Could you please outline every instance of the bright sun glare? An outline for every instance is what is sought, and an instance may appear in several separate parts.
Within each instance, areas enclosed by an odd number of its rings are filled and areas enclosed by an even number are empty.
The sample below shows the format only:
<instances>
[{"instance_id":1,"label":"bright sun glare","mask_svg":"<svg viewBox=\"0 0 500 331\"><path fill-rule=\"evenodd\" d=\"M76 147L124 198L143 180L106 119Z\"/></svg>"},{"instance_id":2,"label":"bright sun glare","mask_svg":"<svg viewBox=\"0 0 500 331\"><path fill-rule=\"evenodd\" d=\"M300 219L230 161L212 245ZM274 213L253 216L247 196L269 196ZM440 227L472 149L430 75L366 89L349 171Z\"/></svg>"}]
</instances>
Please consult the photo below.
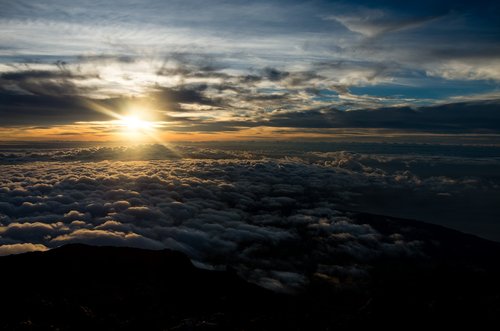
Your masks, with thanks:
<instances>
[{"instance_id":1,"label":"bright sun glare","mask_svg":"<svg viewBox=\"0 0 500 331\"><path fill-rule=\"evenodd\" d=\"M121 114L96 104L91 104L95 110L114 118L108 122L117 137L121 136L122 139L134 142L138 142L153 141L160 144L164 143L160 135L159 129L163 127L165 122L157 121L155 120L154 111L146 107L128 107L127 111Z\"/></svg>"},{"instance_id":2,"label":"bright sun glare","mask_svg":"<svg viewBox=\"0 0 500 331\"><path fill-rule=\"evenodd\" d=\"M152 139L156 140L155 133L155 129L156 127L155 122L148 121L143 119L135 114L128 114L130 115L120 116L118 117L120 118L114 121L114 125L120 128L121 134L129 140L138 141L138 140L142 141Z\"/></svg>"},{"instance_id":3,"label":"bright sun glare","mask_svg":"<svg viewBox=\"0 0 500 331\"><path fill-rule=\"evenodd\" d=\"M126 128L127 130L135 132L138 131L149 130L153 128L153 124L151 122L145 121L135 116L130 115L132 116L125 116L119 121L119 125L120 125Z\"/></svg>"}]
</instances>

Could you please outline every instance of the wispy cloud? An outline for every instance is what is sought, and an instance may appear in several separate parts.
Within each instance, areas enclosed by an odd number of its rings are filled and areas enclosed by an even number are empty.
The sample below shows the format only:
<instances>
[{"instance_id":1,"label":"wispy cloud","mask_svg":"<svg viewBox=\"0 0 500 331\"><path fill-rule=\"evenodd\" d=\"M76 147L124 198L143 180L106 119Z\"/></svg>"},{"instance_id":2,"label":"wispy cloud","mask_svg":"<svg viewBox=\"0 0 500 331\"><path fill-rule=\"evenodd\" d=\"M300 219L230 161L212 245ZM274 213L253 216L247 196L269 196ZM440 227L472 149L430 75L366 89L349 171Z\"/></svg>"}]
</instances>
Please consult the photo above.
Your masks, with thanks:
<instances>
[{"instance_id":1,"label":"wispy cloud","mask_svg":"<svg viewBox=\"0 0 500 331\"><path fill-rule=\"evenodd\" d=\"M372 38L381 36L385 34L417 28L435 20L440 18L439 16L421 17L399 17L396 15L387 13L382 10L376 9L364 9L348 15L337 15L327 16L323 19L337 21L353 32L359 33L366 37Z\"/></svg>"},{"instance_id":2,"label":"wispy cloud","mask_svg":"<svg viewBox=\"0 0 500 331\"><path fill-rule=\"evenodd\" d=\"M158 116L174 123L171 128L215 131L218 127L228 130L277 123L276 114L296 114L309 127L316 119L316 109L358 110L408 106L417 107L480 95L496 94L500 73L497 42L498 28L491 19L496 9L492 6L446 4L433 7L414 4L411 11L393 2L380 6L362 0L351 4L318 1L309 3L255 2L214 2L209 5L200 1L174 1L167 3L151 0L139 5L134 1L120 2L120 10L114 2L89 1L71 6L56 0L38 4L22 1L2 4L0 19L0 89L4 126L37 123L41 125L71 124L88 121L106 121L105 117L86 106L90 102L118 110L133 99L147 103ZM338 122L338 115L335 121L323 118L325 125ZM204 15L193 15L195 8ZM375 120L369 127L383 123Z\"/></svg>"}]
</instances>

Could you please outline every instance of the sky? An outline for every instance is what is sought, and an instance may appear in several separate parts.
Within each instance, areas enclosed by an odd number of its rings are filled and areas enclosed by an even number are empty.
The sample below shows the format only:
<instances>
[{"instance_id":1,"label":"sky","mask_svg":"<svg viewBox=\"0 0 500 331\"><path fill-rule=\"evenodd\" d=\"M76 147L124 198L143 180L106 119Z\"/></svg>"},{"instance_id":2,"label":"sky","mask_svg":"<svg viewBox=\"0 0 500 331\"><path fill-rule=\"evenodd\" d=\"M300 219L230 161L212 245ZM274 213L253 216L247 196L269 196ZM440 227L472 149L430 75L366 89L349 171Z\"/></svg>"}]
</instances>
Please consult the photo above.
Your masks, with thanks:
<instances>
[{"instance_id":1,"label":"sky","mask_svg":"<svg viewBox=\"0 0 500 331\"><path fill-rule=\"evenodd\" d=\"M109 1L87 0L72 2L59 0L47 1L0 0L0 140L166 141L185 140L328 139L366 137L409 137L417 142L421 137L435 136L458 142L467 135L488 141L500 135L500 22L500 5L495 1L421 1L408 3L399 1L161 1Z\"/></svg>"}]
</instances>

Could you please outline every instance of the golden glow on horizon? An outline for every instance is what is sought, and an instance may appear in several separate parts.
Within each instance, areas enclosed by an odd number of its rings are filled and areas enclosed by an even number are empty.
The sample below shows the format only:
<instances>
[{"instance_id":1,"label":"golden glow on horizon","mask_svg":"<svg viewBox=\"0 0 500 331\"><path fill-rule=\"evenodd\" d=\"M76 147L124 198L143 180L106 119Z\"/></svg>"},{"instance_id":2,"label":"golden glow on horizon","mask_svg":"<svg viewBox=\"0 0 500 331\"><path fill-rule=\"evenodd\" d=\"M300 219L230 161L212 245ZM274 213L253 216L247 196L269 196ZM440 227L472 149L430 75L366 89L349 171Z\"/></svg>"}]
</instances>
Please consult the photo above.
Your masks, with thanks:
<instances>
[{"instance_id":1,"label":"golden glow on horizon","mask_svg":"<svg viewBox=\"0 0 500 331\"><path fill-rule=\"evenodd\" d=\"M9 137L0 141L87 141L116 143L120 144L151 143L161 144L180 155L172 143L190 141L194 142L211 141L284 140L298 140L366 142L380 142L382 137L385 142L390 141L401 143L432 142L441 143L446 142L456 143L459 137L461 143L500 146L500 134L444 134L394 131L388 130L345 130L331 129L322 134L313 130L300 132L293 130L280 128L262 127L243 129L239 131L210 133L196 132L177 132L173 130L163 129L163 122L151 122L156 129L151 131L145 130L149 135L143 134L138 137L128 134L124 138L125 130L120 133L118 125L111 123L114 121L103 121L101 122L78 122L71 125L54 126L46 128L34 127L22 127L0 128L0 137Z\"/></svg>"}]
</instances>

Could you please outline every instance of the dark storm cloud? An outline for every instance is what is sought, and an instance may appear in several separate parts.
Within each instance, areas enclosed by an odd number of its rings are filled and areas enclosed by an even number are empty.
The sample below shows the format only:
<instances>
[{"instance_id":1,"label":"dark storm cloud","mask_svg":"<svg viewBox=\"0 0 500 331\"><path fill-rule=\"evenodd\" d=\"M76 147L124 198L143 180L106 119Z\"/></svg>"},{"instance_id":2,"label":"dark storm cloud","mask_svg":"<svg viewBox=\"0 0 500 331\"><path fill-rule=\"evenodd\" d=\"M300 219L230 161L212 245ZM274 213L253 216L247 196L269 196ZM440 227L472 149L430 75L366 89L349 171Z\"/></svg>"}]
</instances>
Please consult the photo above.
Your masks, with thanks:
<instances>
[{"instance_id":1,"label":"dark storm cloud","mask_svg":"<svg viewBox=\"0 0 500 331\"><path fill-rule=\"evenodd\" d=\"M50 125L71 123L81 120L103 120L108 119L103 115L91 110L87 103L91 100L83 95L94 89L78 86L75 81L98 77L94 75L75 73L65 68L65 63L57 62L54 70L24 70L7 72L0 75L0 114L3 126L16 125Z\"/></svg>"},{"instance_id":2,"label":"dark storm cloud","mask_svg":"<svg viewBox=\"0 0 500 331\"><path fill-rule=\"evenodd\" d=\"M446 132L500 132L500 101L485 101L483 102L459 103L417 108L399 107L346 111L334 109L328 109L297 112L278 112L269 117L268 121L260 124L269 126L303 128L382 128L403 130L407 129L421 131Z\"/></svg>"},{"instance_id":3,"label":"dark storm cloud","mask_svg":"<svg viewBox=\"0 0 500 331\"><path fill-rule=\"evenodd\" d=\"M290 112L277 112L270 117L266 124L270 126L279 127L309 128L330 128L334 125L329 117L322 112L317 110L310 110L312 111Z\"/></svg>"},{"instance_id":4,"label":"dark storm cloud","mask_svg":"<svg viewBox=\"0 0 500 331\"><path fill-rule=\"evenodd\" d=\"M258 120L251 118L243 120L225 121L215 121L211 122L192 119L189 123L185 122L186 127L181 126L170 129L182 131L186 130L199 131L223 131L262 126L273 127L303 129L344 129L348 128L365 129L391 129L395 131L403 131L408 130L416 132L455 133L473 132L480 133L495 133L500 132L500 101L491 101L456 103L417 108L405 107L398 107L345 111L331 108L296 111L277 110L265 115ZM284 100L288 95L275 95L252 99L247 100Z\"/></svg>"},{"instance_id":5,"label":"dark storm cloud","mask_svg":"<svg viewBox=\"0 0 500 331\"><path fill-rule=\"evenodd\" d=\"M36 95L16 94L4 91L0 91L0 114L3 126L22 125L48 125L67 124L79 121L87 121L108 120L109 117L94 111L85 106L85 98L69 96Z\"/></svg>"},{"instance_id":6,"label":"dark storm cloud","mask_svg":"<svg viewBox=\"0 0 500 331\"><path fill-rule=\"evenodd\" d=\"M280 71L280 70L273 68L265 68L263 71L265 77L271 81L280 81L288 77L289 73L284 71Z\"/></svg>"},{"instance_id":7,"label":"dark storm cloud","mask_svg":"<svg viewBox=\"0 0 500 331\"><path fill-rule=\"evenodd\" d=\"M287 76L286 85L293 87L303 87L310 88L314 83L314 81L320 82L324 81L327 77L322 76L316 71L311 70L309 71L299 71L290 73Z\"/></svg>"},{"instance_id":8,"label":"dark storm cloud","mask_svg":"<svg viewBox=\"0 0 500 331\"><path fill-rule=\"evenodd\" d=\"M291 94L285 93L282 93L278 94L247 94L241 98L245 101L287 101L290 95Z\"/></svg>"},{"instance_id":9,"label":"dark storm cloud","mask_svg":"<svg viewBox=\"0 0 500 331\"><path fill-rule=\"evenodd\" d=\"M313 71L297 71L291 72L272 67L267 67L260 69L250 69L251 74L230 74L223 71L225 68L223 66L215 64L210 59L201 59L201 60L189 53L183 54L170 54L167 59L174 62L166 68L165 63L157 72L158 75L167 76L179 76L185 79L192 78L221 79L225 83L230 82L238 86L244 87L249 86L255 86L255 84L264 81L277 82L281 82L292 85L300 85L308 83L314 79L322 79L326 78ZM179 57L182 61L178 62Z\"/></svg>"},{"instance_id":10,"label":"dark storm cloud","mask_svg":"<svg viewBox=\"0 0 500 331\"><path fill-rule=\"evenodd\" d=\"M215 57L208 55L202 55L191 52L173 52L166 57L160 67L156 72L157 75L170 76L180 75L185 77L206 78L225 78L230 77L229 75L219 72L227 66L216 60Z\"/></svg>"},{"instance_id":11,"label":"dark storm cloud","mask_svg":"<svg viewBox=\"0 0 500 331\"><path fill-rule=\"evenodd\" d=\"M204 84L199 85L181 86L177 88L158 88L148 96L155 102L158 107L165 111L184 111L179 104L182 103L219 107L223 105L222 101L211 98L205 96L204 92L208 87Z\"/></svg>"},{"instance_id":12,"label":"dark storm cloud","mask_svg":"<svg viewBox=\"0 0 500 331\"><path fill-rule=\"evenodd\" d=\"M182 111L180 103L194 104L198 105L221 106L221 101L205 97L203 92L207 89L207 85L196 85L173 88L155 88L153 92L144 97L133 98L125 97L117 97L98 99L83 96L87 91L66 80L66 78L75 78L74 74L45 71L43 72L27 72L6 74L0 81L0 115L2 119L2 126L25 125L47 126L61 124L69 124L79 121L101 121L112 120L109 114L100 113L96 108L104 107L114 112L120 113L130 104L141 101L145 101L155 106L157 110L168 111Z\"/></svg>"},{"instance_id":13,"label":"dark storm cloud","mask_svg":"<svg viewBox=\"0 0 500 331\"><path fill-rule=\"evenodd\" d=\"M95 74L85 74L72 71L66 68L66 63L62 61L58 61L53 65L57 68L53 70L37 70L20 68L19 70L7 72L0 74L0 89L12 90L21 93L25 93L39 95L55 95L53 96L85 94L91 91L91 88L78 86L75 82L95 78L100 78Z\"/></svg>"},{"instance_id":14,"label":"dark storm cloud","mask_svg":"<svg viewBox=\"0 0 500 331\"><path fill-rule=\"evenodd\" d=\"M106 63L115 62L129 64L136 62L138 58L130 55L116 55L106 54L102 54L100 55L80 55L76 57L77 61L77 62L81 62L85 63L87 62Z\"/></svg>"},{"instance_id":15,"label":"dark storm cloud","mask_svg":"<svg viewBox=\"0 0 500 331\"><path fill-rule=\"evenodd\" d=\"M10 81L18 82L34 80L43 80L71 78L77 78L79 77L74 75L70 72L65 71L31 70L26 71L21 71L4 73L0 75L0 79ZM81 76L81 78L85 78L85 76Z\"/></svg>"},{"instance_id":16,"label":"dark storm cloud","mask_svg":"<svg viewBox=\"0 0 500 331\"><path fill-rule=\"evenodd\" d=\"M407 108L392 108L346 112L335 112L333 116L334 121L338 121L342 125L348 127L376 127L406 129L412 129L426 131L449 132L484 131L498 132L500 129L500 101L486 101L484 102L458 103L427 107L423 107L415 109Z\"/></svg>"}]
</instances>

